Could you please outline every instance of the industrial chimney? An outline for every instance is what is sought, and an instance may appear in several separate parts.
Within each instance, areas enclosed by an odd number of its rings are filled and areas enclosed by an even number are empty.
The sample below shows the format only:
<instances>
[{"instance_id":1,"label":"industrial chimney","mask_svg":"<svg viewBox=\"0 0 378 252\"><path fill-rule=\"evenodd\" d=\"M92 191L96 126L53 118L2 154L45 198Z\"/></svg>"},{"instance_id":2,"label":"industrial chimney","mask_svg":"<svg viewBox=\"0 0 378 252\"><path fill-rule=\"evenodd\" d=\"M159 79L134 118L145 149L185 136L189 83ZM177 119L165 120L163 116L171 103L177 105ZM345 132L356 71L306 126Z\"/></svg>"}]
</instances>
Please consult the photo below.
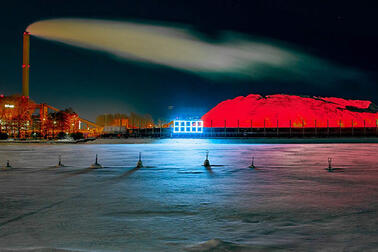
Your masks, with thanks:
<instances>
[{"instance_id":1,"label":"industrial chimney","mask_svg":"<svg viewBox=\"0 0 378 252\"><path fill-rule=\"evenodd\" d=\"M22 75L22 95L26 97L29 97L29 70L30 66L29 62L29 58L30 38L30 33L25 31L23 35L23 56Z\"/></svg>"}]
</instances>

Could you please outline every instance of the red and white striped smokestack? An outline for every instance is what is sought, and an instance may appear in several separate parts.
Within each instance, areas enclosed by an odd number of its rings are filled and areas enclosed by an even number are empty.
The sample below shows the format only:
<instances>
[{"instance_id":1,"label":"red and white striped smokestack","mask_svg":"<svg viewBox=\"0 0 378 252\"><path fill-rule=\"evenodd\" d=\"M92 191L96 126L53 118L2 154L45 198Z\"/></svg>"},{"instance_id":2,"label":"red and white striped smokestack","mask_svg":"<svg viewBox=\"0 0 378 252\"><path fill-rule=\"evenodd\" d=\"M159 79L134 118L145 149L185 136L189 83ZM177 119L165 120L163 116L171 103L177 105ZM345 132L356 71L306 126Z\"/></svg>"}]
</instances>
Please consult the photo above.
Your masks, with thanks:
<instances>
[{"instance_id":1,"label":"red and white striped smokestack","mask_svg":"<svg viewBox=\"0 0 378 252\"><path fill-rule=\"evenodd\" d=\"M25 31L23 34L23 56L22 75L22 95L26 97L29 97L29 72L30 64L29 59L30 39L30 33Z\"/></svg>"}]
</instances>

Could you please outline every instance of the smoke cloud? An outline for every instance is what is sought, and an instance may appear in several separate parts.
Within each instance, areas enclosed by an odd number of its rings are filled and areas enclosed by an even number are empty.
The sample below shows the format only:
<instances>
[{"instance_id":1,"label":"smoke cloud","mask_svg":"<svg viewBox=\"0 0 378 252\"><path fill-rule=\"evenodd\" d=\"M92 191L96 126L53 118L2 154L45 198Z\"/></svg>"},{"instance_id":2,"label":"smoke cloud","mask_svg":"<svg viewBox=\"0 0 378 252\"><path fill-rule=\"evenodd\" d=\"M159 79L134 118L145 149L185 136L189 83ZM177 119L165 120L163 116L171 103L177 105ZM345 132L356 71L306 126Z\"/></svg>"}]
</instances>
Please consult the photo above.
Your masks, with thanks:
<instances>
[{"instance_id":1,"label":"smoke cloud","mask_svg":"<svg viewBox=\"0 0 378 252\"><path fill-rule=\"evenodd\" d=\"M357 70L337 65L278 42L254 38L236 33L224 32L216 42L199 36L197 32L189 27L177 26L156 25L144 23L72 18L63 18L39 21L30 25L27 29L32 35L42 38L84 48L106 52L121 59L137 61L161 65L198 74L204 77L221 79L226 76L233 78L245 78L255 80L271 80L298 81L315 84L327 84L343 81L359 81L367 76Z\"/></svg>"}]
</instances>

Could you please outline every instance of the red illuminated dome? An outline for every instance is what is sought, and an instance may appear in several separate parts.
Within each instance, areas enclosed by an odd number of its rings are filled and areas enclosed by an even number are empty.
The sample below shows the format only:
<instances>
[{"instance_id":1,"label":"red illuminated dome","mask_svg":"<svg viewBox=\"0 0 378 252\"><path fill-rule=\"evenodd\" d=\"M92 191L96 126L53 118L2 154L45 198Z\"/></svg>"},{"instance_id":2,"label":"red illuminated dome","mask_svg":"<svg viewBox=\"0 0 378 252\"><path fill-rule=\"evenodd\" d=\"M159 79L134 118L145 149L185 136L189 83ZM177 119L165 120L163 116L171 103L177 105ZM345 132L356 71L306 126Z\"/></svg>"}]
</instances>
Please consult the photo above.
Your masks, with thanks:
<instances>
[{"instance_id":1,"label":"red illuminated dome","mask_svg":"<svg viewBox=\"0 0 378 252\"><path fill-rule=\"evenodd\" d=\"M305 97L290 95L272 95L264 96L251 94L245 97L241 96L221 102L203 116L202 119L205 127L241 127L265 127L277 127L277 122L279 127L297 127L323 127L351 127L353 122L354 127L372 127L376 127L378 116L378 109L372 102L364 100L348 100L340 98Z\"/></svg>"}]
</instances>

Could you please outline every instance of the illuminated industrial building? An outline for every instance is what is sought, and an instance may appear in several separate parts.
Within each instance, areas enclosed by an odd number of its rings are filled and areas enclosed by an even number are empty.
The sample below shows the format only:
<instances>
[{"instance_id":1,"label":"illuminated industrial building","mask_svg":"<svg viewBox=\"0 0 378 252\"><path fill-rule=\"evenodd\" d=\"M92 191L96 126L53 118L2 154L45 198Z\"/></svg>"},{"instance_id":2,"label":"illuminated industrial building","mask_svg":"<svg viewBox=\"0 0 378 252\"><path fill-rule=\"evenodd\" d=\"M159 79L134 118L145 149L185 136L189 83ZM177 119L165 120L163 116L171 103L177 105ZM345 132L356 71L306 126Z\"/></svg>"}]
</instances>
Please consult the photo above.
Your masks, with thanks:
<instances>
[{"instance_id":1,"label":"illuminated industrial building","mask_svg":"<svg viewBox=\"0 0 378 252\"><path fill-rule=\"evenodd\" d=\"M61 131L67 134L71 133L80 132L87 136L95 136L100 133L101 127L89 121L79 117L77 114L71 111L62 111L45 103L39 104L30 99L29 94L30 49L30 34L27 32L23 32L23 52L22 75L22 95L14 95L8 96L0 95L0 127L1 133L5 133L9 136L20 138L35 137L55 138Z\"/></svg>"}]
</instances>

